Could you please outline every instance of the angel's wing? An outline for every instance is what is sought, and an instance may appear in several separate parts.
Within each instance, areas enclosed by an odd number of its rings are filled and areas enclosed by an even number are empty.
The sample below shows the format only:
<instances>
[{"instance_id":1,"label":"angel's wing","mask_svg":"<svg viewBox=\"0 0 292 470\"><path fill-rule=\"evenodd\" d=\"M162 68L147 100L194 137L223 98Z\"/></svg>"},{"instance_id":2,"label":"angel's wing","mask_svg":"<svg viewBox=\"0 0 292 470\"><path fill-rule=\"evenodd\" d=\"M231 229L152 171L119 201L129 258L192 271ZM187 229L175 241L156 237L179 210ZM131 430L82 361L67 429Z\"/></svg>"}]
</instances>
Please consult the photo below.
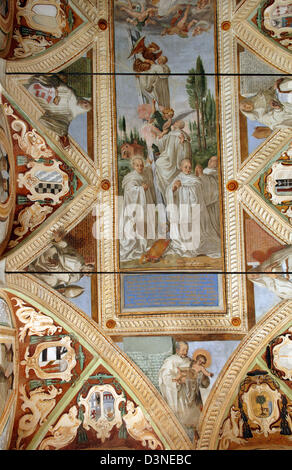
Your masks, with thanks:
<instances>
[{"instance_id":1,"label":"angel's wing","mask_svg":"<svg viewBox=\"0 0 292 470\"><path fill-rule=\"evenodd\" d=\"M176 122L180 120L183 120L184 119L191 114L195 112L192 108L191 110L189 110L185 112L178 114L180 115L175 115L173 119L172 120L172 125Z\"/></svg>"}]
</instances>

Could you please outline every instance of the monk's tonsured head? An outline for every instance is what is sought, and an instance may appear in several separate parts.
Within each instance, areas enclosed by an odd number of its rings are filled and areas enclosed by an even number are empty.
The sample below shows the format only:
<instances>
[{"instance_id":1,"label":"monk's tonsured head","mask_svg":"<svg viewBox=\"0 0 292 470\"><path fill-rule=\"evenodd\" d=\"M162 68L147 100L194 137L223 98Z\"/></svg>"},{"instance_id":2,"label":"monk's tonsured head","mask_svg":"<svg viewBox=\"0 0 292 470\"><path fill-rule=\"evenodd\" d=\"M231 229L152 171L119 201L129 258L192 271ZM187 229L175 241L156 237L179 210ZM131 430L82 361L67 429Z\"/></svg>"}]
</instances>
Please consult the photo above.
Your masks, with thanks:
<instances>
[{"instance_id":1,"label":"monk's tonsured head","mask_svg":"<svg viewBox=\"0 0 292 470\"><path fill-rule=\"evenodd\" d=\"M213 156L209 159L208 164L208 168L217 168L218 166L218 158L215 154L215 156Z\"/></svg>"},{"instance_id":2,"label":"monk's tonsured head","mask_svg":"<svg viewBox=\"0 0 292 470\"><path fill-rule=\"evenodd\" d=\"M253 102L247 99L248 100L242 100L240 103L240 110L246 112L252 112L254 108Z\"/></svg>"},{"instance_id":3,"label":"monk's tonsured head","mask_svg":"<svg viewBox=\"0 0 292 470\"><path fill-rule=\"evenodd\" d=\"M188 158L184 158L180 163L180 168L183 173L188 175L191 174L192 170L192 163L190 159Z\"/></svg>"},{"instance_id":4,"label":"monk's tonsured head","mask_svg":"<svg viewBox=\"0 0 292 470\"><path fill-rule=\"evenodd\" d=\"M131 161L132 166L134 170L136 170L139 174L143 173L144 167L144 162L143 158L138 156L134 156Z\"/></svg>"},{"instance_id":5,"label":"monk's tonsured head","mask_svg":"<svg viewBox=\"0 0 292 470\"><path fill-rule=\"evenodd\" d=\"M183 358L188 356L188 350L189 348L187 343L183 341L180 341L176 343L176 352L179 356Z\"/></svg>"}]
</instances>

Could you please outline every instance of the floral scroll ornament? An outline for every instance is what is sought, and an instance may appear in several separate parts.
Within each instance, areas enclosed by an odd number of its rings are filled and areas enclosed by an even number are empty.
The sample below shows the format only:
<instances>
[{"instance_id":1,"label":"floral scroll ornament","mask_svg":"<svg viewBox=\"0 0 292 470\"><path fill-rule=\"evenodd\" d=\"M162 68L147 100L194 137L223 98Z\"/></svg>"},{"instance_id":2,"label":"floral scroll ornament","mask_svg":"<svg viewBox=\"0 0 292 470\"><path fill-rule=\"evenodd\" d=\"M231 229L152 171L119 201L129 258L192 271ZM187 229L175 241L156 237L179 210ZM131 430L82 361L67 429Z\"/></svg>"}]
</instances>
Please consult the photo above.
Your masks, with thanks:
<instances>
[{"instance_id":1,"label":"floral scroll ornament","mask_svg":"<svg viewBox=\"0 0 292 470\"><path fill-rule=\"evenodd\" d=\"M52 385L48 386L47 392L41 387L39 387L33 391L32 390L28 396L24 384L19 386L20 398L23 402L21 406L21 410L28 412L20 418L18 425L18 435L16 445L16 449L22 449L21 441L34 433L38 426L40 426L45 423L50 412L54 409L56 402L56 396L62 393L62 389L58 389Z\"/></svg>"},{"instance_id":2,"label":"floral scroll ornament","mask_svg":"<svg viewBox=\"0 0 292 470\"><path fill-rule=\"evenodd\" d=\"M16 315L19 320L25 325L19 329L19 338L20 342L24 342L26 335L30 336L34 335L39 336L44 336L45 334L52 335L57 332L62 331L62 327L54 325L52 318L47 316L42 313L36 311L33 307L26 305L24 301L15 297L11 299L16 301L16 307L18 307L16 311Z\"/></svg>"},{"instance_id":3,"label":"floral scroll ornament","mask_svg":"<svg viewBox=\"0 0 292 470\"><path fill-rule=\"evenodd\" d=\"M55 426L51 426L49 430L51 435L43 440L39 446L39 450L48 450L53 447L56 450L60 449L66 446L72 442L75 438L77 434L78 429L82 421L78 419L77 415L78 411L76 406L72 406L67 413L63 414L58 421Z\"/></svg>"},{"instance_id":4,"label":"floral scroll ornament","mask_svg":"<svg viewBox=\"0 0 292 470\"><path fill-rule=\"evenodd\" d=\"M37 133L36 129L32 129L31 131L28 131L28 125L23 121L16 116L11 106L4 102L4 111L7 116L11 116L14 120L11 124L12 129L18 133L13 133L13 139L17 141L20 148L28 155L35 160L42 158L46 159L52 157L53 155L52 151L48 148L44 138Z\"/></svg>"},{"instance_id":5,"label":"floral scroll ornament","mask_svg":"<svg viewBox=\"0 0 292 470\"><path fill-rule=\"evenodd\" d=\"M23 37L19 29L16 29L13 38L18 42L18 46L14 50L14 59L25 58L39 53L44 51L53 44L52 41L48 41L44 36L34 35L27 37Z\"/></svg>"},{"instance_id":6,"label":"floral scroll ornament","mask_svg":"<svg viewBox=\"0 0 292 470\"><path fill-rule=\"evenodd\" d=\"M150 449L154 450L158 448L163 449L163 446L156 436L152 427L146 418L140 406L135 406L132 401L128 401L126 405L126 409L127 413L123 417L127 430L130 436L136 440L140 441L145 448L148 445Z\"/></svg>"},{"instance_id":7,"label":"floral scroll ornament","mask_svg":"<svg viewBox=\"0 0 292 470\"><path fill-rule=\"evenodd\" d=\"M17 221L14 221L14 225L18 226L14 229L14 233L18 238L14 240L10 240L8 247L11 248L17 246L21 239L30 231L31 231L45 220L46 220L48 214L52 213L53 208L49 206L41 206L39 202L35 202L34 204L21 210L18 215Z\"/></svg>"}]
</instances>

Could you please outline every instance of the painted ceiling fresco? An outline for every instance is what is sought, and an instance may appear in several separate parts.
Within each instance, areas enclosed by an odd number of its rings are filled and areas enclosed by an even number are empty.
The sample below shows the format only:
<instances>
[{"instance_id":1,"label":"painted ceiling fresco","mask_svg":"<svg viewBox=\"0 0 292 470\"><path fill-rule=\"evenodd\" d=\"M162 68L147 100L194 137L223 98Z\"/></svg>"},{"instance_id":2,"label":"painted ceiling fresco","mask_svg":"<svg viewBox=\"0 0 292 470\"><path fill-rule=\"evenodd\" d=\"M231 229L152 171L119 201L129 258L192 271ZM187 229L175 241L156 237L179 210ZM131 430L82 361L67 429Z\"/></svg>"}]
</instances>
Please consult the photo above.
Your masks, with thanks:
<instances>
[{"instance_id":1,"label":"painted ceiling fresco","mask_svg":"<svg viewBox=\"0 0 292 470\"><path fill-rule=\"evenodd\" d=\"M215 450L292 449L292 0L0 0L0 439L0 450Z\"/></svg>"}]
</instances>

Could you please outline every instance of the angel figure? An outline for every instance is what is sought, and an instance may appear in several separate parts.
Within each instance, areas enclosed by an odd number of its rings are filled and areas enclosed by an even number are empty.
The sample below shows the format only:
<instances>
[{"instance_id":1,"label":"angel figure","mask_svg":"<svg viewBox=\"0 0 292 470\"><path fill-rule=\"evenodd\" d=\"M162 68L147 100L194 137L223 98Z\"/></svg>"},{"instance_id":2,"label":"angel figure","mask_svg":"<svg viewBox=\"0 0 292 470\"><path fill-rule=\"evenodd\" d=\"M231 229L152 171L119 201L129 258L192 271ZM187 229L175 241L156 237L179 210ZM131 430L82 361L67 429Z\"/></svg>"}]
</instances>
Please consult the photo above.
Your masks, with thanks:
<instances>
[{"instance_id":1,"label":"angel figure","mask_svg":"<svg viewBox=\"0 0 292 470\"><path fill-rule=\"evenodd\" d=\"M139 3L134 6L130 0L128 0L128 6L121 6L121 10L126 12L129 17L125 20L129 23L137 27L138 30L143 30L141 29L149 24L156 24L156 21L152 19L157 15L157 8L153 7L147 8Z\"/></svg>"},{"instance_id":2,"label":"angel figure","mask_svg":"<svg viewBox=\"0 0 292 470\"><path fill-rule=\"evenodd\" d=\"M135 56L135 59L133 65L133 70L139 73L144 72L149 70L153 64L155 64L158 59L162 54L162 50L160 48L156 43L152 42L146 47L145 40L145 36L142 36L137 40L132 49L128 58Z\"/></svg>"},{"instance_id":3,"label":"angel figure","mask_svg":"<svg viewBox=\"0 0 292 470\"><path fill-rule=\"evenodd\" d=\"M161 33L162 36L167 35L174 35L176 34L184 38L188 37L188 33L193 26L197 24L197 20L195 18L188 22L188 18L191 7L189 4L184 11L179 9L177 14L172 18L169 26L164 29Z\"/></svg>"}]
</instances>

